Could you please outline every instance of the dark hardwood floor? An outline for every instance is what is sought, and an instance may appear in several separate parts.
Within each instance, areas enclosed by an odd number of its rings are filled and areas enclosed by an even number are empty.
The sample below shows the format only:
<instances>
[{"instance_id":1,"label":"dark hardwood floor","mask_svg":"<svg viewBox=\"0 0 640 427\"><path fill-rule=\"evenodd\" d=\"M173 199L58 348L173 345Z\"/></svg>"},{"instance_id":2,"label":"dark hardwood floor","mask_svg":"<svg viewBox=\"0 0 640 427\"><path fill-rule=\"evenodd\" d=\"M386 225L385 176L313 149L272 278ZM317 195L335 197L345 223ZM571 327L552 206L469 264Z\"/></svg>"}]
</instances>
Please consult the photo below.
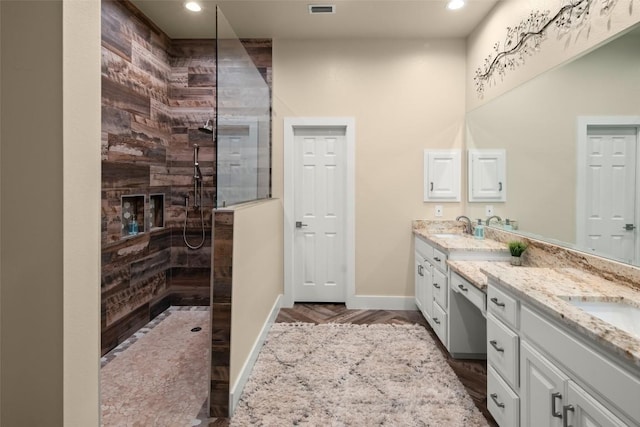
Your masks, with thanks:
<instances>
[{"instance_id":1,"label":"dark hardwood floor","mask_svg":"<svg viewBox=\"0 0 640 427\"><path fill-rule=\"evenodd\" d=\"M478 408L486 418L490 426L497 427L496 422L487 410L486 379L486 360L471 360L453 359L424 318L418 311L383 310L348 310L344 304L295 304L293 308L282 308L275 322L302 322L319 324L328 323L379 324L418 324L424 327L434 340Z\"/></svg>"}]
</instances>

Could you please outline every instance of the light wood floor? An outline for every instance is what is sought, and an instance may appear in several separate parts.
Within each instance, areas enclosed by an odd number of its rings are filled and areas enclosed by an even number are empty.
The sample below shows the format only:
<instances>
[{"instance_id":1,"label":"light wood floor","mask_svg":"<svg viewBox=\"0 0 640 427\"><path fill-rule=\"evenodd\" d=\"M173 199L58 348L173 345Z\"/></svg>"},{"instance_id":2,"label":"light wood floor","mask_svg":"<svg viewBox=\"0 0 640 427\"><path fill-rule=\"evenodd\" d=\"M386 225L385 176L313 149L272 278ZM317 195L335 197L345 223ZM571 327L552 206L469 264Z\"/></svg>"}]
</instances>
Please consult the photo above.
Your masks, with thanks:
<instances>
[{"instance_id":1,"label":"light wood floor","mask_svg":"<svg viewBox=\"0 0 640 427\"><path fill-rule=\"evenodd\" d=\"M453 359L424 318L417 310L411 311L389 310L348 310L344 304L295 304L293 308L282 308L275 322L303 322L319 324L328 323L379 324L418 324L424 327L432 337L478 408L483 414L491 426L498 426L487 410L486 379L486 360L469 360Z\"/></svg>"}]
</instances>

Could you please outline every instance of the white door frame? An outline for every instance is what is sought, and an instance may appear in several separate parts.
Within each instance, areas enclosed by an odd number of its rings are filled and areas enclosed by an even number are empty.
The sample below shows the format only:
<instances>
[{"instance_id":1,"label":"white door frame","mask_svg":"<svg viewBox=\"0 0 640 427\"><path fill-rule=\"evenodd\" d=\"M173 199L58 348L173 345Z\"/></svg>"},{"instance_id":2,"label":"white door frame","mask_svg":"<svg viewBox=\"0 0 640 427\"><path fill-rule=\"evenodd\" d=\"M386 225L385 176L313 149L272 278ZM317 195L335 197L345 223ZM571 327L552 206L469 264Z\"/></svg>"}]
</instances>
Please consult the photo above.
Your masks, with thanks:
<instances>
[{"instance_id":1,"label":"white door frame","mask_svg":"<svg viewBox=\"0 0 640 427\"><path fill-rule=\"evenodd\" d=\"M587 202L586 191L586 167L588 126L636 127L637 131L637 139L638 147L636 151L636 165L637 171L640 171L640 116L577 116L577 131L576 196L576 244L580 250L586 250L586 244L584 236L587 225L585 218L579 214L585 207ZM640 228L640 194L636 199L634 224ZM636 238L636 265L640 260L640 238ZM636 190L640 188L640 173L636 173Z\"/></svg>"},{"instance_id":2,"label":"white door frame","mask_svg":"<svg viewBox=\"0 0 640 427\"><path fill-rule=\"evenodd\" d=\"M294 303L294 267L293 263L295 231L294 190L294 167L295 163L294 148L294 128L299 127L345 127L346 145L346 193L346 210L345 214L346 224L345 234L346 246L345 250L346 258L346 288L345 303L350 306L355 295L355 119L350 117L284 117L284 290L283 307L292 307Z\"/></svg>"}]
</instances>

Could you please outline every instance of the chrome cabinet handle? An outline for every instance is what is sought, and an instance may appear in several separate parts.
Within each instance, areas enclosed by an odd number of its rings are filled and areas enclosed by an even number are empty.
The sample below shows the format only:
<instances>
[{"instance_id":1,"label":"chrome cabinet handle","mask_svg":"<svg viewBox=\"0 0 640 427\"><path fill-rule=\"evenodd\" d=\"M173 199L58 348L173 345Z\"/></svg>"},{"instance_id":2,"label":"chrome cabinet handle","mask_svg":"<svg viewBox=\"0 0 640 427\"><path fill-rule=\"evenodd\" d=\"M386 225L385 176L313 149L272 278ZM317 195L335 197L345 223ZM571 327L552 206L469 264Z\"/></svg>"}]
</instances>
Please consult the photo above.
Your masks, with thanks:
<instances>
[{"instance_id":1,"label":"chrome cabinet handle","mask_svg":"<svg viewBox=\"0 0 640 427\"><path fill-rule=\"evenodd\" d=\"M300 221L296 221L295 224L296 228L298 228L307 227L308 225L309 224L305 224Z\"/></svg>"},{"instance_id":2,"label":"chrome cabinet handle","mask_svg":"<svg viewBox=\"0 0 640 427\"><path fill-rule=\"evenodd\" d=\"M567 416L569 411L574 412L575 410L573 406L574 405L568 404L570 405L564 405L563 408L562 419L563 417L563 427L569 427L568 424L568 416Z\"/></svg>"},{"instance_id":3,"label":"chrome cabinet handle","mask_svg":"<svg viewBox=\"0 0 640 427\"><path fill-rule=\"evenodd\" d=\"M442 260L438 257L434 257L434 259L436 262L440 262Z\"/></svg>"},{"instance_id":4,"label":"chrome cabinet handle","mask_svg":"<svg viewBox=\"0 0 640 427\"><path fill-rule=\"evenodd\" d=\"M435 323L439 325L441 323L438 318L434 317L432 318Z\"/></svg>"},{"instance_id":5,"label":"chrome cabinet handle","mask_svg":"<svg viewBox=\"0 0 640 427\"><path fill-rule=\"evenodd\" d=\"M460 285L459 283L458 288L465 292L468 292L468 288L465 288L461 283Z\"/></svg>"},{"instance_id":6,"label":"chrome cabinet handle","mask_svg":"<svg viewBox=\"0 0 640 427\"><path fill-rule=\"evenodd\" d=\"M557 398L562 399L562 397L561 393L557 392L551 394L551 413L553 417L562 418L563 418L562 414L556 409L556 400Z\"/></svg>"},{"instance_id":7,"label":"chrome cabinet handle","mask_svg":"<svg viewBox=\"0 0 640 427\"><path fill-rule=\"evenodd\" d=\"M503 190L503 186L502 182L497 183L499 184L499 191L501 192Z\"/></svg>"},{"instance_id":8,"label":"chrome cabinet handle","mask_svg":"<svg viewBox=\"0 0 640 427\"><path fill-rule=\"evenodd\" d=\"M433 285L436 289L440 289L440 287L437 283L433 283Z\"/></svg>"},{"instance_id":9,"label":"chrome cabinet handle","mask_svg":"<svg viewBox=\"0 0 640 427\"><path fill-rule=\"evenodd\" d=\"M418 272L419 276L424 276L423 271L423 267L422 265L418 265Z\"/></svg>"},{"instance_id":10,"label":"chrome cabinet handle","mask_svg":"<svg viewBox=\"0 0 640 427\"><path fill-rule=\"evenodd\" d=\"M434 184L432 181L430 184L430 191L433 191L434 189Z\"/></svg>"},{"instance_id":11,"label":"chrome cabinet handle","mask_svg":"<svg viewBox=\"0 0 640 427\"><path fill-rule=\"evenodd\" d=\"M504 408L505 406L505 404L498 401L498 395L495 393L491 393L490 396L496 405L500 408Z\"/></svg>"},{"instance_id":12,"label":"chrome cabinet handle","mask_svg":"<svg viewBox=\"0 0 640 427\"><path fill-rule=\"evenodd\" d=\"M501 302L500 303L496 297L494 297L490 299L493 303L500 307L505 307L505 304Z\"/></svg>"},{"instance_id":13,"label":"chrome cabinet handle","mask_svg":"<svg viewBox=\"0 0 640 427\"><path fill-rule=\"evenodd\" d=\"M494 348L496 351L500 352L504 352L504 348L498 347L497 342L496 340L491 340L490 343Z\"/></svg>"}]
</instances>

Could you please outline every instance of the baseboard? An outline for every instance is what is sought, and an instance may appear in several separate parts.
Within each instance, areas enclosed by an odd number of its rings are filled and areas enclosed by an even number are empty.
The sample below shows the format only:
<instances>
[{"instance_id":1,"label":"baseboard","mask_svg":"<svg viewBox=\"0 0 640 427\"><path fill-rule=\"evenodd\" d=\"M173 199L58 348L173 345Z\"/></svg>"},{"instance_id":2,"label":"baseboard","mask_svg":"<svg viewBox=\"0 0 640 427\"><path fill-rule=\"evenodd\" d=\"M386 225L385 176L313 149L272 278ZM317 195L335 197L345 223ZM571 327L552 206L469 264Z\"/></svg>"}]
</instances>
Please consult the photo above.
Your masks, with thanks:
<instances>
[{"instance_id":1,"label":"baseboard","mask_svg":"<svg viewBox=\"0 0 640 427\"><path fill-rule=\"evenodd\" d=\"M235 383L231 389L229 396L229 416L230 418L233 414L240 398L245 385L252 371L261 349L266 339L266 337L277 316L282 304L283 296L281 293L274 303L270 312L258 336L255 341L249 356L245 362Z\"/></svg>"},{"instance_id":2,"label":"baseboard","mask_svg":"<svg viewBox=\"0 0 640 427\"><path fill-rule=\"evenodd\" d=\"M388 296L356 295L349 298L347 302L347 308L352 309L386 310L417 310L414 297Z\"/></svg>"}]
</instances>

